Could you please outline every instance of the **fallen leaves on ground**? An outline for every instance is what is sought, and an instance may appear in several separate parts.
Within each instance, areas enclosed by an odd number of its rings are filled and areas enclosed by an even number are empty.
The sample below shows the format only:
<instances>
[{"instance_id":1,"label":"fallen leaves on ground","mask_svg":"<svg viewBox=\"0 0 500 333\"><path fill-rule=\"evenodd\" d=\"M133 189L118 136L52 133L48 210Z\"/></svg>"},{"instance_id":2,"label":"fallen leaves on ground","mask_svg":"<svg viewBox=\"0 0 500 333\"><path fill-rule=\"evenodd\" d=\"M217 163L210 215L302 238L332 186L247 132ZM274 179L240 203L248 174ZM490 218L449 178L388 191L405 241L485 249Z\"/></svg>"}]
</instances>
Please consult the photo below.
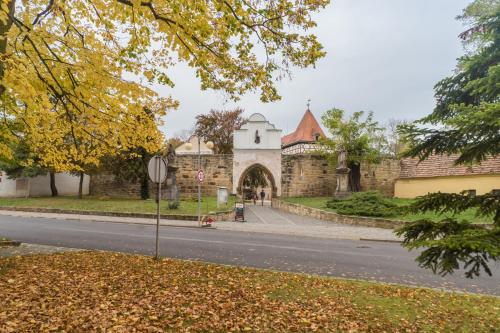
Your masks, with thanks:
<instances>
[{"instance_id":1,"label":"fallen leaves on ground","mask_svg":"<svg viewBox=\"0 0 500 333\"><path fill-rule=\"evenodd\" d=\"M397 332L461 332L492 332L500 326L500 299L493 297L438 292L431 290L308 276L296 274L226 266L170 259L164 259L158 262L144 256L99 252L79 252L46 255L0 258L0 332L49 332L53 331L80 332L96 331L100 332L239 331L284 332L288 331Z\"/></svg>"}]
</instances>

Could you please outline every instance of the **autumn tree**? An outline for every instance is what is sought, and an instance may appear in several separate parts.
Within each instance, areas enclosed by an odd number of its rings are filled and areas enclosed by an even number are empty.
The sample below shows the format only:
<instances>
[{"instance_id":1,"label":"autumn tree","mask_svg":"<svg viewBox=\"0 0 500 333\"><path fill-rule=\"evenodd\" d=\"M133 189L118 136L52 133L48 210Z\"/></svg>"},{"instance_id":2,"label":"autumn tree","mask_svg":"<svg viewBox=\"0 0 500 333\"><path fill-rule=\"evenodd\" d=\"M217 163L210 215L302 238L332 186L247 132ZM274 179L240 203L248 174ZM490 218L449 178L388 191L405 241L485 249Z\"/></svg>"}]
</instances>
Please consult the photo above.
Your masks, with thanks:
<instances>
[{"instance_id":1,"label":"autumn tree","mask_svg":"<svg viewBox=\"0 0 500 333\"><path fill-rule=\"evenodd\" d=\"M453 75L442 80L435 85L436 107L430 115L401 129L406 137L410 145L405 155L423 160L432 155L457 155L456 164L467 164L480 163L486 159L500 155L500 64L500 3L496 1L476 0L467 7L459 18L470 25L469 29L460 35L469 51L459 59L457 67ZM492 228L488 229L475 225L471 221L448 218L435 222L426 219L407 224L397 232L404 238L403 245L410 249L424 248L417 258L419 265L440 274L445 275L463 267L467 277L479 276L483 271L490 275L489 262L500 260L500 194L494 191L489 193L472 196L467 193L432 193L420 198L412 205L411 210L415 212L459 213L469 210L475 210L478 216L491 218L493 222Z\"/></svg>"},{"instance_id":2,"label":"autumn tree","mask_svg":"<svg viewBox=\"0 0 500 333\"><path fill-rule=\"evenodd\" d=\"M183 140L179 137L171 137L173 138L169 138L166 142L166 146L172 145L172 146L174 149L182 145L185 141L186 140Z\"/></svg>"},{"instance_id":3,"label":"autumn tree","mask_svg":"<svg viewBox=\"0 0 500 333\"><path fill-rule=\"evenodd\" d=\"M330 137L320 139L325 148L323 150L329 160L336 164L337 160L337 155L340 150L345 150L347 157L347 167L350 168L349 181L350 188L354 192L359 192L361 189L361 162L376 162L380 159L383 145L383 130L373 118L373 113L369 112L364 120L364 111L354 112L350 117L346 118L344 110L334 108L327 111L322 117L323 123L330 133Z\"/></svg>"},{"instance_id":4,"label":"autumn tree","mask_svg":"<svg viewBox=\"0 0 500 333\"><path fill-rule=\"evenodd\" d=\"M195 135L202 137L206 141L212 141L214 144L214 154L231 154L233 147L233 134L234 130L239 129L243 125L246 120L242 115L245 110L238 108L237 109L224 111L220 110L212 110L207 114L201 114L196 117L197 120L195 130Z\"/></svg>"},{"instance_id":5,"label":"autumn tree","mask_svg":"<svg viewBox=\"0 0 500 333\"><path fill-rule=\"evenodd\" d=\"M16 121L23 124L23 137L40 159L40 165L59 171L85 173L85 168L97 165L102 157L115 155L120 151L142 147L151 153L159 149L163 141L158 126L167 109L176 107L177 103L171 98L161 98L149 87L153 82L172 87L174 79L167 74L168 69L182 61L194 69L203 89L223 90L234 100L247 91L259 90L263 102L280 99L274 85L275 79L289 74L293 66L304 67L312 66L324 53L315 36L306 32L316 25L310 15L328 5L328 0L298 2L289 0L267 1L245 1L235 0L213 1L175 0L171 1L105 0L32 0L28 1L0 0L0 100L3 119ZM17 139L9 133L8 121L1 121L0 126L0 156L13 155L5 141ZM151 110L153 117L144 114L144 108Z\"/></svg>"}]
</instances>

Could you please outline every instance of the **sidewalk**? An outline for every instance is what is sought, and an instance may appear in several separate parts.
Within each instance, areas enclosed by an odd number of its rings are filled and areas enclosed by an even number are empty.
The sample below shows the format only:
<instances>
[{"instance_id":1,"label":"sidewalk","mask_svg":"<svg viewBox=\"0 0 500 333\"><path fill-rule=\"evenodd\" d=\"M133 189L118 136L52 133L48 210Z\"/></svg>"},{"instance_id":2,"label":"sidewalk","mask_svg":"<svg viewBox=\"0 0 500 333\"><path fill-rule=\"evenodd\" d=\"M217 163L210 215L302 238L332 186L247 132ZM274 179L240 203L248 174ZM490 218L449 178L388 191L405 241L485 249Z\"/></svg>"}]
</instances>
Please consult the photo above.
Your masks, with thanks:
<instances>
[{"instance_id":1,"label":"sidewalk","mask_svg":"<svg viewBox=\"0 0 500 333\"><path fill-rule=\"evenodd\" d=\"M219 221L213 223L212 229L231 231L265 233L288 235L323 238L358 240L362 239L386 241L397 241L399 240L390 229L351 226L332 223L326 223L319 225L306 225L308 226L294 225L264 224L241 222L225 222ZM47 218L61 220L75 220L95 222L127 223L132 224L156 225L156 220L144 218L133 218L106 216L90 215L61 214L32 212L7 211L0 211L0 215L13 216L29 218ZM197 228L199 224L195 221L165 220L161 220L160 225L164 226Z\"/></svg>"}]
</instances>

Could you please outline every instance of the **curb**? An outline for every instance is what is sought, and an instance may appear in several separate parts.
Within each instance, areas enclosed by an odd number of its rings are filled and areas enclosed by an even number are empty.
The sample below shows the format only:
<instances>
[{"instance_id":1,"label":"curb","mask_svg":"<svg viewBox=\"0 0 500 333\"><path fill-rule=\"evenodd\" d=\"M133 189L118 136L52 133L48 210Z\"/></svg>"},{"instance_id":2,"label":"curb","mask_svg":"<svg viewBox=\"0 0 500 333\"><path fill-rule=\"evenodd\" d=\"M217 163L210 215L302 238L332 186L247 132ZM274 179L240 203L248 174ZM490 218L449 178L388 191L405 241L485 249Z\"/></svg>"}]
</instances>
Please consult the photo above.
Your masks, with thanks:
<instances>
[{"instance_id":1,"label":"curb","mask_svg":"<svg viewBox=\"0 0 500 333\"><path fill-rule=\"evenodd\" d=\"M395 243L402 243L402 241L396 240L380 239L375 239L363 238L358 239L361 241L369 241L378 242Z\"/></svg>"},{"instance_id":2,"label":"curb","mask_svg":"<svg viewBox=\"0 0 500 333\"><path fill-rule=\"evenodd\" d=\"M141 225L156 226L156 221L147 222L129 221L124 221L102 220L98 217L106 217L99 215L93 215L83 214L81 215L95 216L96 218L81 220L77 218L73 218L69 217L63 219L69 221L82 221L94 223L107 223L124 224ZM160 222L160 227L174 227L183 228L202 229L217 230L217 227L213 225L209 227L208 226L188 225L171 224L167 223ZM0 207L0 210L5 211L15 211L13 210L5 210ZM188 222L198 222L196 220ZM156 219L156 215L154 215L154 219ZM44 211L39 213L45 213ZM110 217L116 217L115 215ZM59 219L54 217L53 219ZM2 244L0 241L0 247ZM20 210L14 210L17 211L22 211ZM21 212L26 212L25 210Z\"/></svg>"},{"instance_id":3,"label":"curb","mask_svg":"<svg viewBox=\"0 0 500 333\"><path fill-rule=\"evenodd\" d=\"M1 241L0 242L0 247L18 246L22 245L20 241L10 240L3 240Z\"/></svg>"},{"instance_id":4,"label":"curb","mask_svg":"<svg viewBox=\"0 0 500 333\"><path fill-rule=\"evenodd\" d=\"M116 217L146 218L156 218L157 215L152 213L131 213L111 212L101 211L69 210L54 208L45 208L23 207L0 207L0 210L5 211L13 211L30 212L63 214L82 215L107 216ZM194 215L177 215L161 214L160 217L162 219L172 220L189 221L198 221L198 216ZM224 211L214 214L217 215L225 215L232 214L232 211Z\"/></svg>"}]
</instances>

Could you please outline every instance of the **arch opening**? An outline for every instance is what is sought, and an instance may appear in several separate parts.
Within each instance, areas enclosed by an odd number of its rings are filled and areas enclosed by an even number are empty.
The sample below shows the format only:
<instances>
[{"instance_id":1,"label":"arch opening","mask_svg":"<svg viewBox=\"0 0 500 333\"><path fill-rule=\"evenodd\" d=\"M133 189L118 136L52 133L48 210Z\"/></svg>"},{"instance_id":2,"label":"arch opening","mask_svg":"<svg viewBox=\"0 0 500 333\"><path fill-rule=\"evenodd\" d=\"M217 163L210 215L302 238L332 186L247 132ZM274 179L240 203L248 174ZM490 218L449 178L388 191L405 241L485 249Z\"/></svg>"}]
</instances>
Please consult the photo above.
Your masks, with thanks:
<instances>
[{"instance_id":1,"label":"arch opening","mask_svg":"<svg viewBox=\"0 0 500 333\"><path fill-rule=\"evenodd\" d=\"M237 194L247 200L251 200L254 195L256 195L260 201L260 192L263 190L265 194L265 199L270 200L275 197L277 197L277 188L274 176L271 171L260 163L255 163L247 168L241 175L238 183Z\"/></svg>"}]
</instances>

